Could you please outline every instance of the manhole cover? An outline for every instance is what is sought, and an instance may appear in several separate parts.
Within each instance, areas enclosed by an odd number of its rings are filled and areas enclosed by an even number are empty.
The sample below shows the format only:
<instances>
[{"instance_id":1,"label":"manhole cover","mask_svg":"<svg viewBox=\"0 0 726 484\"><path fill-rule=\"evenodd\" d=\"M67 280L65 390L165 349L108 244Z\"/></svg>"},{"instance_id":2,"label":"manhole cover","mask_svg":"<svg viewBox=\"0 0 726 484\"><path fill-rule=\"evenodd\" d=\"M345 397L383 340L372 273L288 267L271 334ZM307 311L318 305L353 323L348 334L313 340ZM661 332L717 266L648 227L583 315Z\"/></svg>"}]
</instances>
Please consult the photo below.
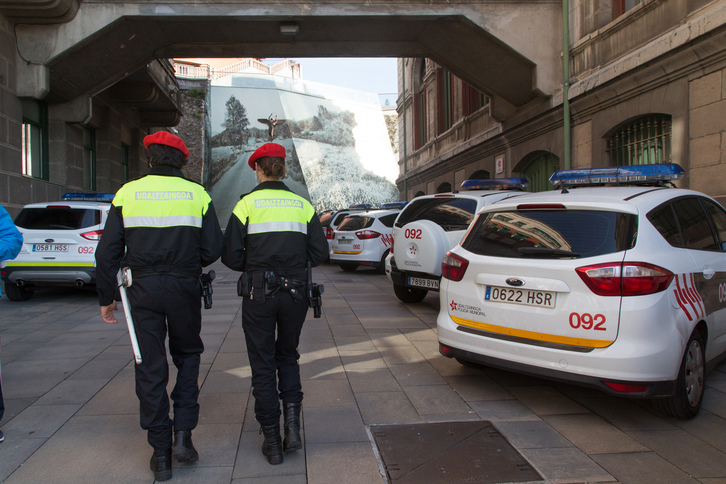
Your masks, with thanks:
<instances>
[{"instance_id":1,"label":"manhole cover","mask_svg":"<svg viewBox=\"0 0 726 484\"><path fill-rule=\"evenodd\" d=\"M529 464L488 421L472 421L398 425L377 425L369 427L382 460L389 482L398 484L459 483L501 483L538 481L543 479Z\"/></svg>"}]
</instances>

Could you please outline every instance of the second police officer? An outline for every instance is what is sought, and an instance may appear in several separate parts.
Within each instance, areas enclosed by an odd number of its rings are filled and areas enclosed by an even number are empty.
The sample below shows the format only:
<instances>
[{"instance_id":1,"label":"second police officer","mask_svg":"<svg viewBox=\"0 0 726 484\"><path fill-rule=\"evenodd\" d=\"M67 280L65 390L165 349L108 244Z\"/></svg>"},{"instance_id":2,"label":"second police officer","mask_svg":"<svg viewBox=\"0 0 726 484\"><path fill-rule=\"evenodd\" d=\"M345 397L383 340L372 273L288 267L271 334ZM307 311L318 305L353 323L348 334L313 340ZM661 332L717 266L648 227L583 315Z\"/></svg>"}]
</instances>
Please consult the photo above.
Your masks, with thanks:
<instances>
[{"instance_id":1,"label":"second police officer","mask_svg":"<svg viewBox=\"0 0 726 484\"><path fill-rule=\"evenodd\" d=\"M143 138L150 169L149 175L125 183L114 198L96 254L97 268L97 286L103 320L108 323L118 322L112 312L118 308L114 297L117 291L116 274L120 267L130 267L133 280L127 292L143 362L135 366L136 393L140 402L140 422L154 451L150 465L157 481L163 481L172 478L172 456L181 462L193 462L199 458L192 442L191 434L199 418L198 383L200 356L204 349L201 337L201 287L199 278L203 268L219 258L222 245L222 235L211 199L203 186L184 178L181 169L190 153L180 138L163 130ZM177 371L176 383L172 392L174 419L169 418L169 399L166 389L169 373L165 343L167 332L169 336L169 351Z\"/></svg>"},{"instance_id":2,"label":"second police officer","mask_svg":"<svg viewBox=\"0 0 726 484\"><path fill-rule=\"evenodd\" d=\"M329 247L319 220L312 205L307 200L291 191L281 180L286 174L284 146L274 143L266 143L257 149L248 160L249 166L255 171L259 184L249 193L243 196L234 208L225 231L222 262L231 269L245 272L240 279L239 293L244 297L242 305L242 322L251 367L255 417L264 435L262 450L269 463L275 465L283 462L283 451L301 449L300 417L303 395L300 377L298 345L302 327L308 310L308 300L304 296L308 262L315 267L326 259ZM284 411L284 442L280 435L280 400Z\"/></svg>"}]
</instances>

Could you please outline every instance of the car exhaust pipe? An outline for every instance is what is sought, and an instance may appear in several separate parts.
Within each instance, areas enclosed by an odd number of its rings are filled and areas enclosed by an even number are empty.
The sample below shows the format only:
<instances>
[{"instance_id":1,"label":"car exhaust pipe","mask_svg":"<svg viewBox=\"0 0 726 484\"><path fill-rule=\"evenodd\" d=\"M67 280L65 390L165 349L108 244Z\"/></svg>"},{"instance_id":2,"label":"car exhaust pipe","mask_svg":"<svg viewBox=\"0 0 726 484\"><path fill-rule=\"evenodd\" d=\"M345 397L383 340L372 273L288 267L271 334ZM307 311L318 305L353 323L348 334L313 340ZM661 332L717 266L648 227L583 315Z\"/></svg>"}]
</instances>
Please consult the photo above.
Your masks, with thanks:
<instances>
[{"instance_id":1,"label":"car exhaust pipe","mask_svg":"<svg viewBox=\"0 0 726 484\"><path fill-rule=\"evenodd\" d=\"M23 280L17 280L16 283L17 286L20 287L24 285L25 283L25 281Z\"/></svg>"},{"instance_id":2,"label":"car exhaust pipe","mask_svg":"<svg viewBox=\"0 0 726 484\"><path fill-rule=\"evenodd\" d=\"M78 278L75 282L75 284L77 287L81 287L85 284L83 280L79 279Z\"/></svg>"}]
</instances>

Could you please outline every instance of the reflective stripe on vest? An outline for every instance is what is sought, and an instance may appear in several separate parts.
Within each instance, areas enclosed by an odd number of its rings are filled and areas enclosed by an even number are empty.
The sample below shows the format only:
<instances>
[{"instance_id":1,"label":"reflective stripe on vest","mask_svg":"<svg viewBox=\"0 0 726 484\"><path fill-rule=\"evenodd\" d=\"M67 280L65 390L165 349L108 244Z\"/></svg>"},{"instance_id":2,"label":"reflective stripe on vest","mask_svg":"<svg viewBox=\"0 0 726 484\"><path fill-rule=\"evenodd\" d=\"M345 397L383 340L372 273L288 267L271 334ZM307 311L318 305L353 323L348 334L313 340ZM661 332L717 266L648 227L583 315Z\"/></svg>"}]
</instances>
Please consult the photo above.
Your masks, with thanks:
<instances>
[{"instance_id":1,"label":"reflective stripe on vest","mask_svg":"<svg viewBox=\"0 0 726 484\"><path fill-rule=\"evenodd\" d=\"M271 232L289 231L296 232L300 232L307 235L307 224L296 222L264 222L262 223L250 223L248 227L248 234Z\"/></svg>"},{"instance_id":2,"label":"reflective stripe on vest","mask_svg":"<svg viewBox=\"0 0 726 484\"><path fill-rule=\"evenodd\" d=\"M202 228L202 217L198 217L181 215L176 216L159 216L155 217L151 216L123 217L124 227L159 227L182 226L190 226Z\"/></svg>"},{"instance_id":3,"label":"reflective stripe on vest","mask_svg":"<svg viewBox=\"0 0 726 484\"><path fill-rule=\"evenodd\" d=\"M126 184L118 191L113 201L113 205L122 207L123 221L125 227L135 227L150 228L184 226L200 228L202 224L202 218L209 206L211 199L203 187L180 177L171 176L148 175L144 177Z\"/></svg>"}]
</instances>

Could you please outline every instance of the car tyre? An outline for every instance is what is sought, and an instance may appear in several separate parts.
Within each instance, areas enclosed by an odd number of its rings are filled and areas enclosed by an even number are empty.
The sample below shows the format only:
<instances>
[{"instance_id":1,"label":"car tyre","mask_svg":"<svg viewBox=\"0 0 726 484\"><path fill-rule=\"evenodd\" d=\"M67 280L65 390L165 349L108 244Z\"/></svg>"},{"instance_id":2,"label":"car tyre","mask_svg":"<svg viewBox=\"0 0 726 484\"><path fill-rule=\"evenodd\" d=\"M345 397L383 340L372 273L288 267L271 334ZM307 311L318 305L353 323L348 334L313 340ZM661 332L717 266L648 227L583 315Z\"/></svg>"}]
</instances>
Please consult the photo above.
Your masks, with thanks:
<instances>
[{"instance_id":1,"label":"car tyre","mask_svg":"<svg viewBox=\"0 0 726 484\"><path fill-rule=\"evenodd\" d=\"M380 261L380 264L377 269L379 273L385 275L386 273L385 269L385 265L386 259L389 254L390 250L387 250L383 255Z\"/></svg>"},{"instance_id":2,"label":"car tyre","mask_svg":"<svg viewBox=\"0 0 726 484\"><path fill-rule=\"evenodd\" d=\"M356 270L358 266L357 264L339 264L339 266L343 271L348 272L352 272Z\"/></svg>"},{"instance_id":3,"label":"car tyre","mask_svg":"<svg viewBox=\"0 0 726 484\"><path fill-rule=\"evenodd\" d=\"M661 414L682 419L689 419L693 417L699 412L702 403L705 385L705 348L703 336L695 329L688 342L681 363L676 385L676 394L670 397L659 399L653 401L655 409Z\"/></svg>"},{"instance_id":4,"label":"car tyre","mask_svg":"<svg viewBox=\"0 0 726 484\"><path fill-rule=\"evenodd\" d=\"M425 289L413 288L400 285L394 283L394 292L398 299L406 303L417 303L422 301L425 297L428 292L429 291Z\"/></svg>"},{"instance_id":5,"label":"car tyre","mask_svg":"<svg viewBox=\"0 0 726 484\"><path fill-rule=\"evenodd\" d=\"M14 284L5 283L5 292L8 298L12 301L18 302L22 301L26 301L30 299L34 293L34 290L24 286L18 286Z\"/></svg>"}]
</instances>

